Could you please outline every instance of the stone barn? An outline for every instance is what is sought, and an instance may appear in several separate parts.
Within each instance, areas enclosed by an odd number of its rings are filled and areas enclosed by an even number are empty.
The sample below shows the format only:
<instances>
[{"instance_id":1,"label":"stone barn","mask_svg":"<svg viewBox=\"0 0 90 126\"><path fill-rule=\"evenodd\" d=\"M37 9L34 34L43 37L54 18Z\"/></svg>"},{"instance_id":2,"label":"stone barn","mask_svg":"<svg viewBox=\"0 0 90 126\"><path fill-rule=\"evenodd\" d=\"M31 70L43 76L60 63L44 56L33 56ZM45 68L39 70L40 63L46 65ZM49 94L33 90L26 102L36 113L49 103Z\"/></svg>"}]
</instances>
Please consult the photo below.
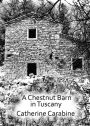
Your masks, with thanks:
<instances>
[{"instance_id":1,"label":"stone barn","mask_svg":"<svg viewBox=\"0 0 90 126\"><path fill-rule=\"evenodd\" d=\"M36 75L44 75L42 74L47 73L50 71L54 70L61 76L83 76L87 74L86 71L86 63L83 56L77 56L79 57L75 58L72 52L76 46L74 42L70 39L64 35L61 34L62 29L62 25L58 23L54 23L47 17L41 20L37 20L34 18L23 15L24 16L19 17L9 21L10 22L6 23L5 42L5 61L4 63L6 74L7 72L6 77L9 79L23 78L23 77L27 76L31 73L35 74Z\"/></svg>"}]
</instances>

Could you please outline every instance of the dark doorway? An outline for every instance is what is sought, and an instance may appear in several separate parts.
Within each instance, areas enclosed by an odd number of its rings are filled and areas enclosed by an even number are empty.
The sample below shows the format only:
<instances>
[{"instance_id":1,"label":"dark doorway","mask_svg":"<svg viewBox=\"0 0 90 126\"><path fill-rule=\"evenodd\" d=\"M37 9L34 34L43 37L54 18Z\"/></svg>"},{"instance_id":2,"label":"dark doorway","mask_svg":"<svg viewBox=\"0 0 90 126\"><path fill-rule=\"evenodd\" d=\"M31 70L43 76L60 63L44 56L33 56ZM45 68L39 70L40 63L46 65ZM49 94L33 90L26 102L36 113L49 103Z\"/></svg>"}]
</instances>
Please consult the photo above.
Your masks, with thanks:
<instances>
[{"instance_id":1,"label":"dark doorway","mask_svg":"<svg viewBox=\"0 0 90 126\"><path fill-rule=\"evenodd\" d=\"M33 73L35 76L37 74L36 69L36 63L28 63L27 66L27 76L29 76L29 74Z\"/></svg>"}]
</instances>

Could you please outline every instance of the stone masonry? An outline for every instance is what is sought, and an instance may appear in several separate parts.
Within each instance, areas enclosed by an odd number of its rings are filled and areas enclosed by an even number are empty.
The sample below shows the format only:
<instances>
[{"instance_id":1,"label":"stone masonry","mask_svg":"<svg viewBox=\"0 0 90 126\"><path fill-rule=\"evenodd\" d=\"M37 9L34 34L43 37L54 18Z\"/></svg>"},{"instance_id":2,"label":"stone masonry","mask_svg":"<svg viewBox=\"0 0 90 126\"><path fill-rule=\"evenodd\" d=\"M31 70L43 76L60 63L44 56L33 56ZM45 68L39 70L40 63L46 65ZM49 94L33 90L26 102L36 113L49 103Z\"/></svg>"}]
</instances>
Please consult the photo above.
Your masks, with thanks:
<instances>
[{"instance_id":1,"label":"stone masonry","mask_svg":"<svg viewBox=\"0 0 90 126\"><path fill-rule=\"evenodd\" d=\"M12 21L11 22L11 23L6 25L5 40L5 62L4 64L7 78L12 79L19 78L27 76L27 64L30 63L36 63L37 65L37 75L41 75L53 69L55 69L58 73L59 74L65 76L73 76L77 75L79 76L86 75L85 66L85 62L83 59L83 69L80 71L73 71L72 66L72 60L73 54L72 56L72 51L75 46L75 44L72 44L72 42L64 37L60 36L62 28L62 25L60 24L56 24L51 22L46 18L42 20L36 20L32 18L26 17L25 18L18 20L17 19ZM37 38L35 39L28 39L27 36L28 33L27 32L28 29L34 29L32 28L36 28L36 32ZM64 67L58 67L60 63L60 59L62 61L64 61Z\"/></svg>"}]
</instances>

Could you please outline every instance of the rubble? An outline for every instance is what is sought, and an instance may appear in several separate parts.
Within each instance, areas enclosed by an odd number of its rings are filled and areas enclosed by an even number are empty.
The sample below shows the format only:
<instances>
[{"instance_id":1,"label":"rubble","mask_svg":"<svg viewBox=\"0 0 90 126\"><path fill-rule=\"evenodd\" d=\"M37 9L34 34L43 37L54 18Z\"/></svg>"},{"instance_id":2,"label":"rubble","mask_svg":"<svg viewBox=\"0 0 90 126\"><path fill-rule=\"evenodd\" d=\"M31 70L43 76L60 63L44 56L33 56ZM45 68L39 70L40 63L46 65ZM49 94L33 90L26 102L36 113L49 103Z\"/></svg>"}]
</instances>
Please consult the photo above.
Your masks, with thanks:
<instances>
[{"instance_id":1,"label":"rubble","mask_svg":"<svg viewBox=\"0 0 90 126\"><path fill-rule=\"evenodd\" d=\"M61 77L57 79L49 75L43 75L43 76L29 76L22 79L15 80L13 82L10 83L10 82L3 81L1 83L2 84L2 87L0 86L0 110L4 110L7 111L6 113L8 114L10 114L10 111L14 111L15 107L16 104L18 104L20 102L20 98L25 92L32 92L32 91L35 91L35 92L46 92L46 93L63 93L64 92L70 91L73 94L74 93L74 94L77 94L79 91L80 95L83 95L84 94L86 97L87 100L89 98L90 92L88 92L88 88L87 91L85 92L86 88L85 86L84 83L88 85L90 83L88 79L82 81L82 78L72 79L72 81L69 81L69 79L68 78L62 78ZM87 105L88 103L87 104L88 100L85 101L85 97L84 97L84 100L83 99L80 99L80 97L76 98L76 101L78 104L80 103L81 106L79 107L84 106L85 107L85 104L86 106L89 106ZM85 117L85 114L82 114L82 118ZM5 115L5 118L7 117L7 115ZM11 110L8 112L8 110ZM56 121L56 124L57 124L57 121ZM68 82L70 82L69 84ZM82 89L81 87L83 87ZM54 126L54 124L52 126ZM65 81L68 81L68 82ZM72 84L71 83L72 82ZM6 83L8 83L6 84ZM80 92L80 91L82 91ZM81 102L81 101L83 101ZM83 109L83 107L82 108ZM75 92L75 93L74 92ZM87 92L88 92L88 93ZM86 95L85 94L86 94ZM84 113L84 112L83 112ZM15 117L16 118L16 117Z\"/></svg>"}]
</instances>

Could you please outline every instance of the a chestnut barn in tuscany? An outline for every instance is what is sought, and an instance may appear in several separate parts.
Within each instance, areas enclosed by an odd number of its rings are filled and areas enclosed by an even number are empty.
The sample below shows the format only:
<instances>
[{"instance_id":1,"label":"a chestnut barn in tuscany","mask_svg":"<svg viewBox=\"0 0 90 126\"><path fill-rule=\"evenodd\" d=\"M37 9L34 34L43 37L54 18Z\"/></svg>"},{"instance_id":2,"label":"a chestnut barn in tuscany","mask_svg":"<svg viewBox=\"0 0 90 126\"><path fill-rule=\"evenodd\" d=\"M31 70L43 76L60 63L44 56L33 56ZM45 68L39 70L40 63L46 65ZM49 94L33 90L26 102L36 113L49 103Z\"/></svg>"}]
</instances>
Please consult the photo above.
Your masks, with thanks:
<instances>
[{"instance_id":1,"label":"a chestnut barn in tuscany","mask_svg":"<svg viewBox=\"0 0 90 126\"><path fill-rule=\"evenodd\" d=\"M75 58L74 54L72 53L74 49L76 46L74 42L64 35L61 34L62 26L61 24L57 23L53 23L49 18L45 17L45 18L41 20L37 20L33 18L26 16L22 16L8 22L6 25L5 40L5 64L4 62L6 72L7 74L6 73L7 78L12 79L21 78L27 76L31 73L35 74L36 75L42 75L54 69L58 74L65 76L82 76L86 75L86 61L85 61L83 56L79 56Z\"/></svg>"}]
</instances>

